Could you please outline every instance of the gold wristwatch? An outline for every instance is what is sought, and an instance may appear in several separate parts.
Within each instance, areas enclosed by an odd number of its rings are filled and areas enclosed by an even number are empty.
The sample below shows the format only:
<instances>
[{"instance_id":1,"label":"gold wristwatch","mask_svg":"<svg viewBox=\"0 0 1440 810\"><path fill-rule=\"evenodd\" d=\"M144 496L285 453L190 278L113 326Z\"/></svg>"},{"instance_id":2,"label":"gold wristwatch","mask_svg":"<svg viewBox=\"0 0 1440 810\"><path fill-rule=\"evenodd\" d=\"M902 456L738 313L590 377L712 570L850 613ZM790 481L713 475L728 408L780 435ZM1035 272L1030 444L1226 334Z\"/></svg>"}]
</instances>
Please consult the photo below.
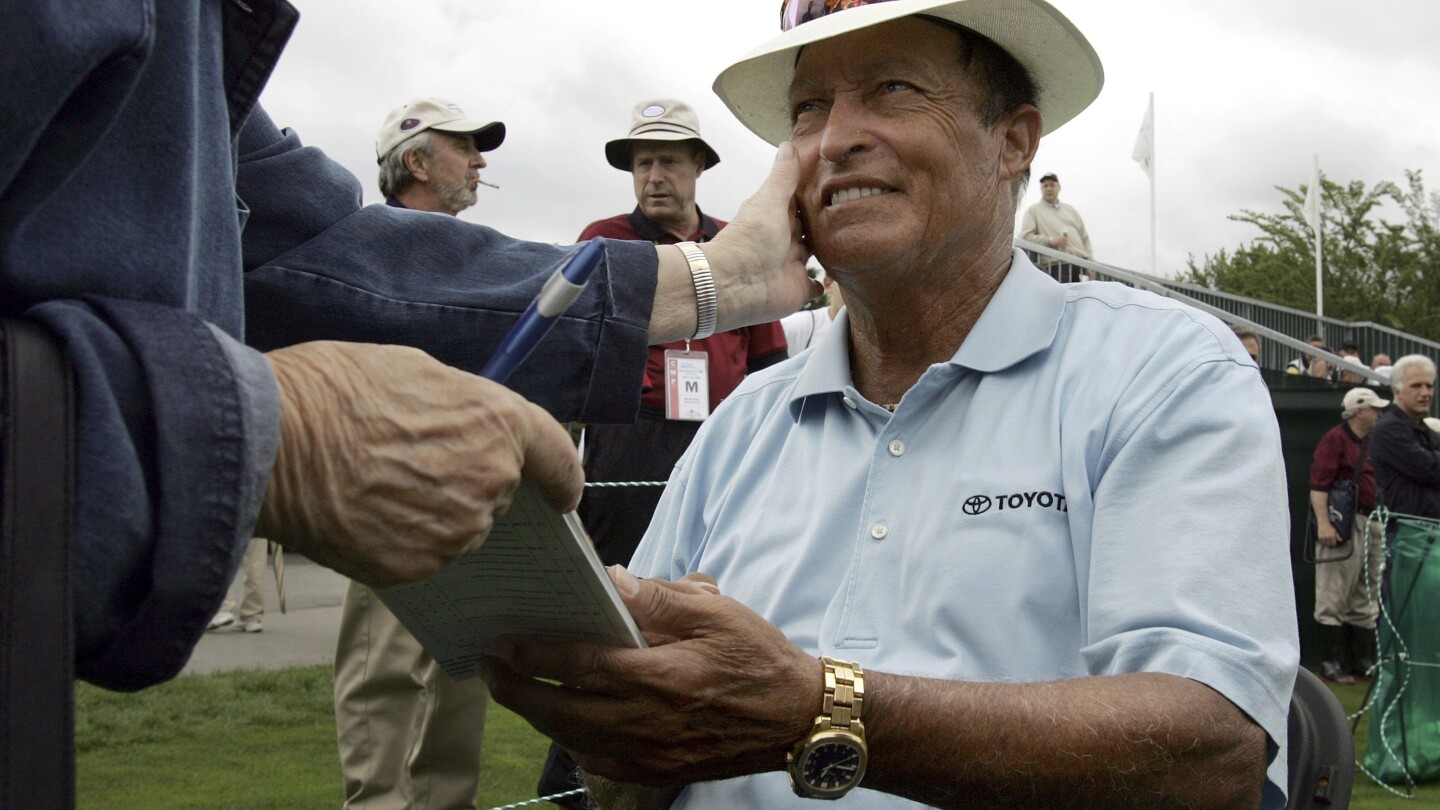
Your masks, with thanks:
<instances>
[{"instance_id":1,"label":"gold wristwatch","mask_svg":"<svg viewBox=\"0 0 1440 810\"><path fill-rule=\"evenodd\" d=\"M858 785L865 772L868 753L861 716L864 692L863 672L858 664L821 656L820 660L824 669L824 689L822 711L809 735L801 739L787 755L787 766L792 787L801 798L838 799Z\"/></svg>"}]
</instances>

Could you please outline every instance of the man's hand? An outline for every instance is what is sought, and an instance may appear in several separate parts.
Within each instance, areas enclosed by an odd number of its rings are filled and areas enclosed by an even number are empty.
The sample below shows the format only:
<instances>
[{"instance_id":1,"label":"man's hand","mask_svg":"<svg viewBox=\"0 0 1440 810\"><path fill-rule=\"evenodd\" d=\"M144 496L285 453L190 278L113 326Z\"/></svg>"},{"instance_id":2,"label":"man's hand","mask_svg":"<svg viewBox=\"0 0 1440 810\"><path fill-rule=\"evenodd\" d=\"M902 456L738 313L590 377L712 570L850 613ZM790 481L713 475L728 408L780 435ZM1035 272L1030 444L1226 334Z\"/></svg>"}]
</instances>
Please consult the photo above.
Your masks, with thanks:
<instances>
[{"instance_id":1,"label":"man's hand","mask_svg":"<svg viewBox=\"0 0 1440 810\"><path fill-rule=\"evenodd\" d=\"M758 191L743 204L734 219L714 239L700 245L710 263L716 288L718 315L716 331L725 331L753 324L772 321L797 311L803 304L823 292L819 284L809 277L805 266L810 254L804 245L794 197L800 171L798 158L792 144L782 142L770 173ZM661 270L649 335L651 344L682 339L694 334L696 325L695 296L687 263L674 246L657 246Z\"/></svg>"},{"instance_id":2,"label":"man's hand","mask_svg":"<svg viewBox=\"0 0 1440 810\"><path fill-rule=\"evenodd\" d=\"M584 484L578 457L566 431L543 410L500 385L444 365L419 350L404 347L316 341L267 353L280 390L282 436L256 531L367 585L381 586L424 578L487 536L494 519L505 512L522 476L534 482L556 510L574 509Z\"/></svg>"},{"instance_id":3,"label":"man's hand","mask_svg":"<svg viewBox=\"0 0 1440 810\"><path fill-rule=\"evenodd\" d=\"M1050 246L1056 249L1064 250L1068 245L1068 241L1066 237L1062 235L1063 236L1057 236L1050 239Z\"/></svg>"},{"instance_id":4,"label":"man's hand","mask_svg":"<svg viewBox=\"0 0 1440 810\"><path fill-rule=\"evenodd\" d=\"M738 602L717 594L706 583L638 580L618 566L612 569L613 580L652 648L637 650L593 645L556 643L510 636L498 640L499 658L487 659L480 669L496 701L514 710L572 754L586 772L640 785L675 785L784 768L786 751L808 732L820 710L823 671L818 661L790 643L778 630Z\"/></svg>"},{"instance_id":5,"label":"man's hand","mask_svg":"<svg viewBox=\"0 0 1440 810\"><path fill-rule=\"evenodd\" d=\"M1334 526L1328 518L1321 518L1317 520L1317 539L1323 545L1329 547L1335 547L1341 544L1342 540Z\"/></svg>"}]
</instances>

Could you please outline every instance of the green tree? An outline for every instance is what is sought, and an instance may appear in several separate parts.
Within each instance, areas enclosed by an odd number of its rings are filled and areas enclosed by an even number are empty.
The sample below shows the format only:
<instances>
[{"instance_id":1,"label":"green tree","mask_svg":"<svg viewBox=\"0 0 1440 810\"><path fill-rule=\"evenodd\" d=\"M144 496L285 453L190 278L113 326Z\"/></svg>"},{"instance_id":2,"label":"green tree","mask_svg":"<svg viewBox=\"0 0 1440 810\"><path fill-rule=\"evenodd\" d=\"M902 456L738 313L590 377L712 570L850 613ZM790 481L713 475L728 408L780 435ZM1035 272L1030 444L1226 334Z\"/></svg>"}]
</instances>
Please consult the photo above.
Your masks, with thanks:
<instances>
[{"instance_id":1,"label":"green tree","mask_svg":"<svg viewBox=\"0 0 1440 810\"><path fill-rule=\"evenodd\" d=\"M1367 188L1360 180L1341 185L1322 178L1322 265L1326 316L1352 321L1371 321L1429 339L1440 339L1440 194L1425 191L1420 171L1408 171L1404 187L1386 180ZM1307 185L1292 189L1276 186L1282 196L1280 212L1243 211L1229 219L1254 225L1262 234L1248 244L1205 257L1199 265L1192 256L1188 271L1180 280L1231 293L1308 311L1315 310L1314 238L1303 212ZM1403 223L1389 221L1397 209L1404 217Z\"/></svg>"}]
</instances>

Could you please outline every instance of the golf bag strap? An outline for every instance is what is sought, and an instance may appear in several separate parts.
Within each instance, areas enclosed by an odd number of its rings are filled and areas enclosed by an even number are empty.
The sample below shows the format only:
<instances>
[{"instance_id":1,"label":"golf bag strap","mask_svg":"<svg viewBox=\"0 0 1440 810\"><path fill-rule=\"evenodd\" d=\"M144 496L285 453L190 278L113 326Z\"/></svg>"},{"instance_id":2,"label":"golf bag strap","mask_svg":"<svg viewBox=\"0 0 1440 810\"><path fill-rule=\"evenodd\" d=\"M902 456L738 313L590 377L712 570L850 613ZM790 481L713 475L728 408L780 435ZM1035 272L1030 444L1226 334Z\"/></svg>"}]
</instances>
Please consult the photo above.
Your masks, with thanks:
<instances>
[{"instance_id":1,"label":"golf bag strap","mask_svg":"<svg viewBox=\"0 0 1440 810\"><path fill-rule=\"evenodd\" d=\"M0 808L68 809L74 807L73 714L73 641L70 556L72 547L74 414L72 373L55 339L35 323L0 316L0 514Z\"/></svg>"}]
</instances>

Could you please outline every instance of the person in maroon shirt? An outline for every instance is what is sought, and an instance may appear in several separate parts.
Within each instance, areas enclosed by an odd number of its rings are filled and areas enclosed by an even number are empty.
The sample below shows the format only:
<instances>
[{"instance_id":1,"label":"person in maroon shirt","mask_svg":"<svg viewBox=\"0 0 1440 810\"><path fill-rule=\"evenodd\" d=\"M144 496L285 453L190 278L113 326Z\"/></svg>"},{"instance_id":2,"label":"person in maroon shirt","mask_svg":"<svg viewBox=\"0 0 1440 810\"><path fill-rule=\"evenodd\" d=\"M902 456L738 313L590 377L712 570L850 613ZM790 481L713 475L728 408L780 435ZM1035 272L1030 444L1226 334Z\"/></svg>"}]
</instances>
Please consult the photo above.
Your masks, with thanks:
<instances>
[{"instance_id":1,"label":"person in maroon shirt","mask_svg":"<svg viewBox=\"0 0 1440 810\"><path fill-rule=\"evenodd\" d=\"M1324 654L1320 676L1336 683L1354 683L1356 674L1364 675L1373 664L1373 636L1378 611L1379 577L1384 548L1380 527L1368 518L1376 503L1375 477L1368 454L1361 460L1364 445L1381 412L1389 403L1364 386L1347 391L1342 404L1342 422L1325 433L1314 451L1309 479L1311 504L1320 549L1317 555L1314 618L1320 628ZM1349 537L1341 537L1331 520L1329 491L1337 481L1355 481L1355 516Z\"/></svg>"},{"instance_id":2,"label":"person in maroon shirt","mask_svg":"<svg viewBox=\"0 0 1440 810\"><path fill-rule=\"evenodd\" d=\"M704 420L749 373L785 360L789 351L780 322L770 322L694 339L650 346L638 420L633 425L588 425L584 435L584 468L587 482L665 481ZM632 174L637 205L634 211L593 222L579 234L579 241L600 237L672 244L711 240L726 223L702 213L695 200L698 178L721 159L701 137L696 114L686 102L669 99L650 99L635 105L629 135L606 144L609 165ZM577 510L605 565L627 563L648 527L663 490L660 486L587 489ZM538 795L544 796L578 787L571 777L576 767L562 749L552 746L539 782ZM582 796L562 798L555 803L576 808L588 806ZM695 394L686 398L683 389L688 382Z\"/></svg>"},{"instance_id":3,"label":"person in maroon shirt","mask_svg":"<svg viewBox=\"0 0 1440 810\"><path fill-rule=\"evenodd\" d=\"M713 334L707 338L651 345L646 372L647 389L642 395L639 417L635 425L590 425L585 432L585 469L588 482L664 481L693 438L704 418L752 372L784 360L788 355L783 330L778 321ZM717 153L700 136L698 119L689 105L672 99L651 99L635 105L629 135L605 145L609 164L632 175L638 205L632 212L593 222L582 231L579 240L601 237L650 241L657 244L707 241L726 224L702 213L695 200L698 177L721 161ZM589 489L578 510L605 564L626 564L647 528L660 496L660 487ZM667 376L667 355L672 358L682 352L693 362L687 367L708 391L708 396L682 405L679 401L681 380Z\"/></svg>"}]
</instances>

